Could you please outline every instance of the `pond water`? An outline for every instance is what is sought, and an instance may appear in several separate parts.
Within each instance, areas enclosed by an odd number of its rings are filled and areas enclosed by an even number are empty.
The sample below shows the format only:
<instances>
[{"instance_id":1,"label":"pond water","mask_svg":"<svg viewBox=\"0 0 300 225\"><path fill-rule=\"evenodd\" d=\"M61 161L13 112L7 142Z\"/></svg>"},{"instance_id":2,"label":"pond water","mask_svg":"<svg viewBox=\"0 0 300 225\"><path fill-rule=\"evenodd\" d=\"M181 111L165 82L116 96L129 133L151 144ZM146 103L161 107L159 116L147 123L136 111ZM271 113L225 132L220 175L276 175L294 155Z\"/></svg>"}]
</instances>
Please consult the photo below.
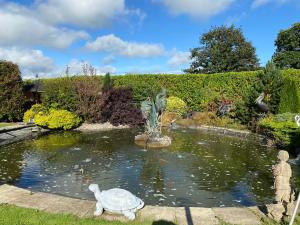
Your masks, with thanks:
<instances>
[{"instance_id":1,"label":"pond water","mask_svg":"<svg viewBox=\"0 0 300 225\"><path fill-rule=\"evenodd\" d=\"M193 130L178 129L167 134L174 140L169 148L148 150L135 145L134 136L139 132L135 130L118 130L102 132L85 133L75 132L59 132L46 135L33 140L29 140L5 146L0 148L0 183L6 183L38 191L56 193L61 195L85 199L94 199L93 195L88 189L89 183L98 183L102 190L116 187L125 188L143 199L148 205L213 207L220 206L235 206L242 205L247 206L268 203L272 202L273 198L271 166L276 162L277 150L264 147L259 145L257 140L246 140ZM300 168L293 165L293 186L300 187Z\"/></svg>"}]
</instances>

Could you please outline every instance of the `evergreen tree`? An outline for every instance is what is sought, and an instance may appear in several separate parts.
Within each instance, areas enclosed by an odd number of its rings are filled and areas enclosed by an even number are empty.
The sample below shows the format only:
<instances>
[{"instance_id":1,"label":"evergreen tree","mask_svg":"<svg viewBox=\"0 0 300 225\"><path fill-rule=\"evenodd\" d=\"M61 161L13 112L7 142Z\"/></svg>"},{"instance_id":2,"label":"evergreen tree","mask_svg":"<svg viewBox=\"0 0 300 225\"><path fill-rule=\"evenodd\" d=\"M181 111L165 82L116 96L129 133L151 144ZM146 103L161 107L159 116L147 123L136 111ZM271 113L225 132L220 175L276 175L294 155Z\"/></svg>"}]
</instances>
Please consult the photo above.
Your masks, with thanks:
<instances>
[{"instance_id":1,"label":"evergreen tree","mask_svg":"<svg viewBox=\"0 0 300 225\"><path fill-rule=\"evenodd\" d=\"M232 26L229 27L223 26L211 29L208 33L203 34L200 40L200 47L192 49L191 54L192 63L189 69L186 69L185 72L192 73L215 73L235 71L243 71L256 70L259 65L259 61L256 55L255 49L250 42L246 40L241 30Z\"/></svg>"}]
</instances>

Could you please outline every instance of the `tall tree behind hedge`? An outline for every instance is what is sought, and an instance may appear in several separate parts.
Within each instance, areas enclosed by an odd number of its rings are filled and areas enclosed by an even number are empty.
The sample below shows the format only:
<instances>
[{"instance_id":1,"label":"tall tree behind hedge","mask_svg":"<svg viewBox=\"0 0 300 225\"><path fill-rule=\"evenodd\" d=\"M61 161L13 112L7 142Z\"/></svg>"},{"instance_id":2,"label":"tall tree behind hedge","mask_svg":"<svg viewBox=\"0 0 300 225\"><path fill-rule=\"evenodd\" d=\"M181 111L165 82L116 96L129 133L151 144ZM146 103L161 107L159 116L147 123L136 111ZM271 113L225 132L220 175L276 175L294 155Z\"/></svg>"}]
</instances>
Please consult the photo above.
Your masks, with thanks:
<instances>
[{"instance_id":1,"label":"tall tree behind hedge","mask_svg":"<svg viewBox=\"0 0 300 225\"><path fill-rule=\"evenodd\" d=\"M21 120L23 115L24 109L24 97L22 87L22 80L20 71L18 65L11 62L4 61L0 61L0 121L10 121Z\"/></svg>"},{"instance_id":2,"label":"tall tree behind hedge","mask_svg":"<svg viewBox=\"0 0 300 225\"><path fill-rule=\"evenodd\" d=\"M259 65L259 61L256 55L256 51L250 42L246 40L242 32L242 30L233 26L228 27L224 26L220 26L212 29L208 32L202 35L200 39L200 47L191 50L191 59L193 60L190 68L185 70L185 72L192 73L215 73L235 71L243 71L256 70Z\"/></svg>"},{"instance_id":3,"label":"tall tree behind hedge","mask_svg":"<svg viewBox=\"0 0 300 225\"><path fill-rule=\"evenodd\" d=\"M296 23L290 28L289 29L280 31L275 42L275 44L277 48L275 54L273 55L273 59L277 66L281 68L291 68L300 69L300 23Z\"/></svg>"}]
</instances>

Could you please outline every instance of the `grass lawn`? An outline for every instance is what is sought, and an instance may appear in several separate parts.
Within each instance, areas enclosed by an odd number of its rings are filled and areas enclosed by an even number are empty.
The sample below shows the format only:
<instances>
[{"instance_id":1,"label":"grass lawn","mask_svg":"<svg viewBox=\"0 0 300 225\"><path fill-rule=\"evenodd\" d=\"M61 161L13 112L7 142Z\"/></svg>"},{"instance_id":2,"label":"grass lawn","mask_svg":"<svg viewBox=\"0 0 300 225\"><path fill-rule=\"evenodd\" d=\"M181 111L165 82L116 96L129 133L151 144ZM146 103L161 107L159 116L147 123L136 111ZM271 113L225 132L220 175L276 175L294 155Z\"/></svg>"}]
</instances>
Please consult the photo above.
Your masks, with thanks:
<instances>
[{"instance_id":1,"label":"grass lawn","mask_svg":"<svg viewBox=\"0 0 300 225\"><path fill-rule=\"evenodd\" d=\"M45 212L32 209L27 209L13 206L4 204L0 204L0 224L11 225L175 225L174 223L162 221L148 222L130 222L126 223L105 221L100 219L96 219L92 218L88 219L82 219L75 216L69 215L50 214ZM298 216L295 224L293 225L300 225L300 216ZM277 225L276 223L266 222L262 225ZM222 225L231 225L225 223Z\"/></svg>"},{"instance_id":2,"label":"grass lawn","mask_svg":"<svg viewBox=\"0 0 300 225\"><path fill-rule=\"evenodd\" d=\"M2 123L1 121L0 126L0 128L4 127L11 126L15 125L15 123Z\"/></svg>"},{"instance_id":3,"label":"grass lawn","mask_svg":"<svg viewBox=\"0 0 300 225\"><path fill-rule=\"evenodd\" d=\"M79 218L75 216L70 215L66 215L50 214L45 212L32 209L27 209L13 206L9 205L0 204L0 224L3 225L174 225L173 223L161 221L149 222L131 222L127 223L106 221L99 219L89 218L91 219L85 219Z\"/></svg>"}]
</instances>

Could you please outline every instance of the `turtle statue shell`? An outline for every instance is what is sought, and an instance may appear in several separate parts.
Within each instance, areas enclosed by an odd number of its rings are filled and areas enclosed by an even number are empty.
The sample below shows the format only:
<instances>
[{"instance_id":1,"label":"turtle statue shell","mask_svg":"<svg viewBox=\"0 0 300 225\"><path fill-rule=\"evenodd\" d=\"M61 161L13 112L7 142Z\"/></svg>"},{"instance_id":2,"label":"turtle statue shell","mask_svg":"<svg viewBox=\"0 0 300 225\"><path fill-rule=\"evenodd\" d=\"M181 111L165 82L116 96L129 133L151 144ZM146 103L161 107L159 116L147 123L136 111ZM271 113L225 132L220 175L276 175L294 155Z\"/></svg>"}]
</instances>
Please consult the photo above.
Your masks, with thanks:
<instances>
[{"instance_id":1,"label":"turtle statue shell","mask_svg":"<svg viewBox=\"0 0 300 225\"><path fill-rule=\"evenodd\" d=\"M101 192L99 188L98 184L91 184L88 189L95 193L94 194L97 201L96 206L96 210L94 214L98 216L102 214L103 213L103 209L110 212L122 214L128 218L128 219L133 220L135 219L135 212L140 209L144 207L144 202L139 198L134 195L128 191L123 189L117 188L106 190Z\"/></svg>"},{"instance_id":2,"label":"turtle statue shell","mask_svg":"<svg viewBox=\"0 0 300 225\"><path fill-rule=\"evenodd\" d=\"M106 208L117 211L121 211L133 209L137 208L141 203L141 199L138 198L128 191L123 189L117 188L113 188L115 189L111 189L104 191L101 192L101 202L104 208L106 209Z\"/></svg>"}]
</instances>

